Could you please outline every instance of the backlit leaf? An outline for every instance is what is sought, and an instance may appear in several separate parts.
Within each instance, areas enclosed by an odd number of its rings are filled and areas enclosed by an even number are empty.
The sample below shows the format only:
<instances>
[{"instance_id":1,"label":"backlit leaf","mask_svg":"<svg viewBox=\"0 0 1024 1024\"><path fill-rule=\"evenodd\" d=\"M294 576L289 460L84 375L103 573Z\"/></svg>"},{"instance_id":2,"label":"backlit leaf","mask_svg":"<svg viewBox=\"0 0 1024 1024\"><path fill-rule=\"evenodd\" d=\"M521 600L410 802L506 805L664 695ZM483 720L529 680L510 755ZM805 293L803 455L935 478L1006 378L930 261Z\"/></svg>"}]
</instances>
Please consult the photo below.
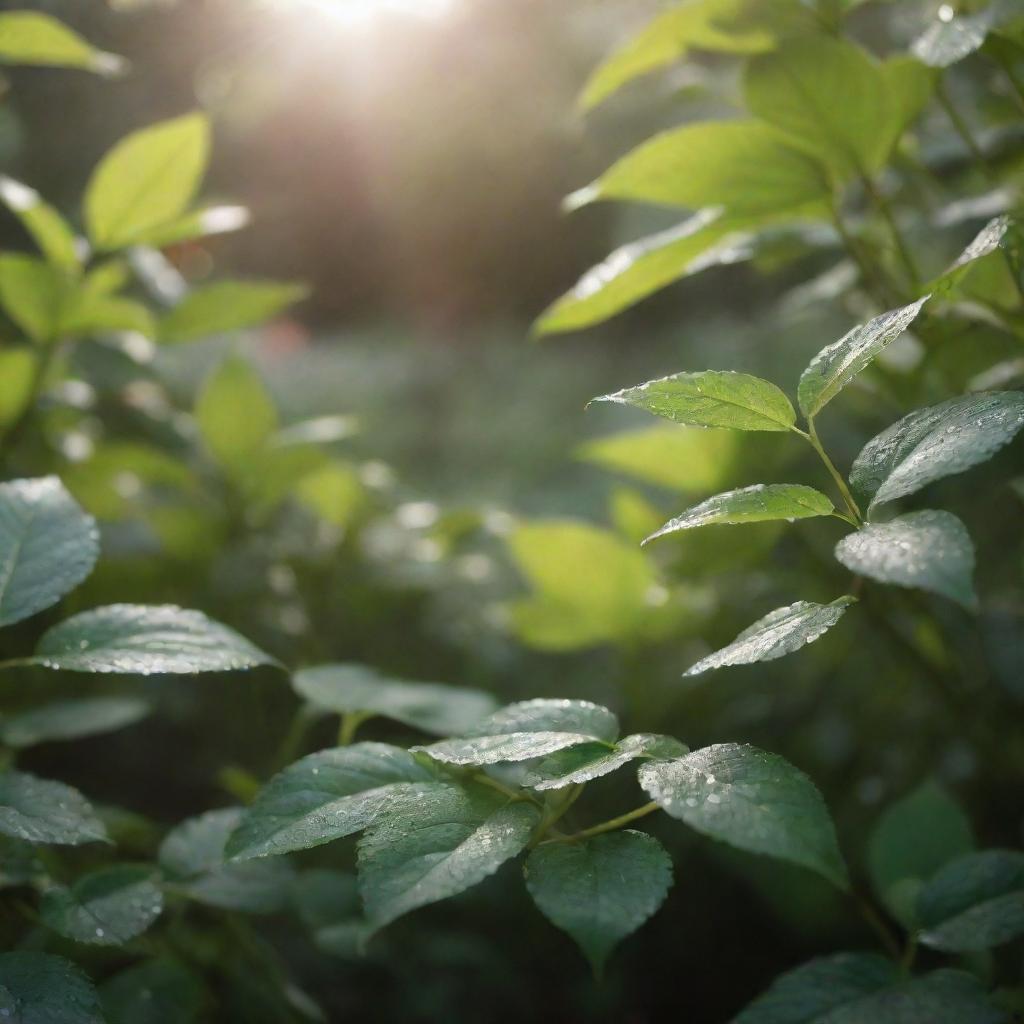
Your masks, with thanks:
<instances>
[{"instance_id":1,"label":"backlit leaf","mask_svg":"<svg viewBox=\"0 0 1024 1024\"><path fill-rule=\"evenodd\" d=\"M159 340L166 343L179 343L254 326L269 320L309 294L305 285L267 281L240 281L221 281L193 290L161 320L159 327Z\"/></svg>"},{"instance_id":2,"label":"backlit leaf","mask_svg":"<svg viewBox=\"0 0 1024 1024\"><path fill-rule=\"evenodd\" d=\"M87 70L104 75L115 75L124 71L128 64L122 57L99 50L55 18L41 12L25 11L0 12L0 63L63 67Z\"/></svg>"},{"instance_id":3,"label":"backlit leaf","mask_svg":"<svg viewBox=\"0 0 1024 1024\"><path fill-rule=\"evenodd\" d=\"M197 398L195 414L204 443L221 465L230 468L237 467L263 449L278 426L278 415L272 399L258 373L247 361L238 357L230 357L222 362L207 378ZM260 468L265 472L265 464Z\"/></svg>"},{"instance_id":4,"label":"backlit leaf","mask_svg":"<svg viewBox=\"0 0 1024 1024\"><path fill-rule=\"evenodd\" d=\"M75 272L81 266L74 233L57 210L45 202L35 190L7 176L0 175L0 200L21 222L48 261L55 266Z\"/></svg>"}]
</instances>

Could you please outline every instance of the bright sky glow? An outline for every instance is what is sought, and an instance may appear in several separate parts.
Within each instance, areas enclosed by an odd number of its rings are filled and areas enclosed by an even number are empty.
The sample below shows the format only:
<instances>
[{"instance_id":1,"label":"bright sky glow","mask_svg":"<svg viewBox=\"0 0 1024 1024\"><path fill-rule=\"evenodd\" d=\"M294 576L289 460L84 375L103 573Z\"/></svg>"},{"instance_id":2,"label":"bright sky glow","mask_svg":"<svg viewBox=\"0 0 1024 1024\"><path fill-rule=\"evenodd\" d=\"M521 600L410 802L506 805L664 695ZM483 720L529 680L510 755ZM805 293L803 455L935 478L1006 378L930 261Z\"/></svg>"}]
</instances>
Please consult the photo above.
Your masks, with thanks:
<instances>
[{"instance_id":1,"label":"bright sky glow","mask_svg":"<svg viewBox=\"0 0 1024 1024\"><path fill-rule=\"evenodd\" d=\"M456 0L274 0L274 6L281 8L312 9L346 27L361 27L369 24L383 15L396 15L427 20L439 19L455 7Z\"/></svg>"}]
</instances>

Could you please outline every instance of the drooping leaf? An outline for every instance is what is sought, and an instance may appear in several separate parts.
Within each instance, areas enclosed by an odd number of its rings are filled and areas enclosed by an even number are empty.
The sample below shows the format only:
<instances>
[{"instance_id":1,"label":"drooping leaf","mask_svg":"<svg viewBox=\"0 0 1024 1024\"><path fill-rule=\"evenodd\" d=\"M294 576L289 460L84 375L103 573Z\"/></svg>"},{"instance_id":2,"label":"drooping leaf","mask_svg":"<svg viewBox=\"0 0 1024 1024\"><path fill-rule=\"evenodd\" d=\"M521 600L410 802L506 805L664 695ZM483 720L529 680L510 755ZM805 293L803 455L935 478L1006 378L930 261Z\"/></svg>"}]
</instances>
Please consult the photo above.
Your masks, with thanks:
<instances>
[{"instance_id":1,"label":"drooping leaf","mask_svg":"<svg viewBox=\"0 0 1024 1024\"><path fill-rule=\"evenodd\" d=\"M978 601L972 581L975 560L973 543L962 522L951 513L935 510L923 510L904 515L885 523L870 523L842 538L835 548L836 558L854 573L894 585L923 589L947 597L972 610L977 608Z\"/></svg>"},{"instance_id":2,"label":"drooping leaf","mask_svg":"<svg viewBox=\"0 0 1024 1024\"><path fill-rule=\"evenodd\" d=\"M626 830L592 837L576 843L546 843L534 849L527 859L524 870L527 888L536 905L553 924L570 935L587 957L596 973L600 974L607 958L618 943L639 928L663 903L672 884L672 865L670 857L657 840L643 832Z\"/></svg>"},{"instance_id":3,"label":"drooping leaf","mask_svg":"<svg viewBox=\"0 0 1024 1024\"><path fill-rule=\"evenodd\" d=\"M36 951L17 951L0 954L0 1008L5 1009L12 1024L105 1024L96 992L90 981L78 966L62 957Z\"/></svg>"},{"instance_id":4,"label":"drooping leaf","mask_svg":"<svg viewBox=\"0 0 1024 1024\"><path fill-rule=\"evenodd\" d=\"M457 765L481 765L509 761L521 761L548 755L565 748L585 743L604 742L611 751L618 732L618 720L608 709L587 701L536 699L508 705L477 724L464 738L446 740L426 746L411 748L429 754L434 760Z\"/></svg>"},{"instance_id":5,"label":"drooping leaf","mask_svg":"<svg viewBox=\"0 0 1024 1024\"><path fill-rule=\"evenodd\" d=\"M308 755L272 778L245 812L226 845L226 856L237 861L319 846L365 828L403 789L426 794L437 782L437 775L400 748L378 743L359 743L348 746L325 750Z\"/></svg>"},{"instance_id":6,"label":"drooping leaf","mask_svg":"<svg viewBox=\"0 0 1024 1024\"><path fill-rule=\"evenodd\" d=\"M359 888L369 922L375 930L417 908L454 896L483 881L527 845L540 813L530 802L507 802L498 794L480 789L470 791L452 786L440 786L426 794L401 794L361 838L358 845Z\"/></svg>"},{"instance_id":7,"label":"drooping leaf","mask_svg":"<svg viewBox=\"0 0 1024 1024\"><path fill-rule=\"evenodd\" d=\"M850 596L844 596L828 604L800 601L773 611L744 630L732 643L697 662L683 676L693 676L709 670L732 665L750 664L778 658L795 651L819 638L841 618L847 607L856 600Z\"/></svg>"},{"instance_id":8,"label":"drooping leaf","mask_svg":"<svg viewBox=\"0 0 1024 1024\"><path fill-rule=\"evenodd\" d=\"M680 424L702 427L718 427L757 431L788 431L795 423L795 413L789 400L776 385L757 377L732 371L702 371L678 373L593 399L599 401L630 405Z\"/></svg>"},{"instance_id":9,"label":"drooping leaf","mask_svg":"<svg viewBox=\"0 0 1024 1024\"><path fill-rule=\"evenodd\" d=\"M980 951L1001 945L1024 934L1024 853L1008 850L987 850L967 854L945 865L920 891L917 902L917 915L923 930L920 937L925 944L947 952L963 953Z\"/></svg>"},{"instance_id":10,"label":"drooping leaf","mask_svg":"<svg viewBox=\"0 0 1024 1024\"><path fill-rule=\"evenodd\" d=\"M964 471L985 461L1014 438L1024 424L1024 392L1005 391L962 396L934 406L912 412L867 443L853 463L849 480L858 492L870 497L870 509L915 492L932 482Z\"/></svg>"},{"instance_id":11,"label":"drooping leaf","mask_svg":"<svg viewBox=\"0 0 1024 1024\"><path fill-rule=\"evenodd\" d=\"M62 783L38 778L27 773L8 770L0 774L0 834L34 843L70 845L106 840L107 836L104 826L85 797L75 789Z\"/></svg>"},{"instance_id":12,"label":"drooping leaf","mask_svg":"<svg viewBox=\"0 0 1024 1024\"><path fill-rule=\"evenodd\" d=\"M46 925L63 936L78 942L97 945L122 945L146 931L161 914L163 907L163 894L154 880L154 869L144 865L119 865L96 871L81 877L71 887L57 886L45 891L40 906L40 915Z\"/></svg>"},{"instance_id":13,"label":"drooping leaf","mask_svg":"<svg viewBox=\"0 0 1024 1024\"><path fill-rule=\"evenodd\" d=\"M49 629L39 641L33 662L48 668L83 672L192 674L202 672L236 670L277 663L236 632L208 618L200 612L169 605L142 605L116 604L83 612Z\"/></svg>"},{"instance_id":14,"label":"drooping leaf","mask_svg":"<svg viewBox=\"0 0 1024 1024\"><path fill-rule=\"evenodd\" d=\"M122 57L99 50L51 15L32 11L10 11L0 14L0 63L23 65L54 66L86 70L105 75L118 75L126 69L127 63Z\"/></svg>"},{"instance_id":15,"label":"drooping leaf","mask_svg":"<svg viewBox=\"0 0 1024 1024\"><path fill-rule=\"evenodd\" d=\"M103 983L99 992L104 1012L109 1024L193 1024L198 1020L204 999L203 985L197 975L171 957L160 956L137 963L121 971Z\"/></svg>"},{"instance_id":16,"label":"drooping leaf","mask_svg":"<svg viewBox=\"0 0 1024 1024\"><path fill-rule=\"evenodd\" d=\"M205 381L196 401L195 414L204 443L217 460L225 467L236 468L250 459L264 448L278 426L277 410L260 376L248 362L238 357L230 357L222 362Z\"/></svg>"},{"instance_id":17,"label":"drooping leaf","mask_svg":"<svg viewBox=\"0 0 1024 1024\"><path fill-rule=\"evenodd\" d=\"M52 605L86 578L92 571L99 553L98 534L95 521L80 508L56 476L17 480L0 484L0 626L6 626L26 618Z\"/></svg>"},{"instance_id":18,"label":"drooping leaf","mask_svg":"<svg viewBox=\"0 0 1024 1024\"><path fill-rule=\"evenodd\" d=\"M605 743L589 743L564 749L548 756L528 768L522 783L538 790L551 790L582 783L613 772L633 760L643 758L678 758L688 752L688 747L671 737L654 734L632 734L615 743L611 749Z\"/></svg>"},{"instance_id":19,"label":"drooping leaf","mask_svg":"<svg viewBox=\"0 0 1024 1024\"><path fill-rule=\"evenodd\" d=\"M718 744L698 750L672 761L651 761L641 765L638 775L641 785L670 816L680 819L697 831L742 850L770 856L811 869L844 890L848 885L847 871L840 852L831 818L819 791L807 776L778 755L740 744Z\"/></svg>"},{"instance_id":20,"label":"drooping leaf","mask_svg":"<svg viewBox=\"0 0 1024 1024\"><path fill-rule=\"evenodd\" d=\"M299 670L292 677L293 688L302 696L318 706L340 714L365 712L385 716L434 734L445 736L464 733L497 708L497 701L491 696L481 691L432 683L409 682L385 677L368 666L353 664L331 664Z\"/></svg>"},{"instance_id":21,"label":"drooping leaf","mask_svg":"<svg viewBox=\"0 0 1024 1024\"><path fill-rule=\"evenodd\" d=\"M56 740L68 740L105 733L133 724L147 715L151 709L149 704L142 699L129 697L97 697L53 702L0 720L0 741L11 747L22 748Z\"/></svg>"},{"instance_id":22,"label":"drooping leaf","mask_svg":"<svg viewBox=\"0 0 1024 1024\"><path fill-rule=\"evenodd\" d=\"M160 321L159 340L166 343L179 343L254 326L269 320L308 295L308 289L301 284L266 281L239 281L224 280L192 291Z\"/></svg>"},{"instance_id":23,"label":"drooping leaf","mask_svg":"<svg viewBox=\"0 0 1024 1024\"><path fill-rule=\"evenodd\" d=\"M4 175L0 175L0 201L19 219L26 230L32 237L49 263L64 270L77 271L81 266L74 233L57 210L42 200L38 192L24 184Z\"/></svg>"},{"instance_id":24,"label":"drooping leaf","mask_svg":"<svg viewBox=\"0 0 1024 1024\"><path fill-rule=\"evenodd\" d=\"M692 507L646 538L644 544L658 537L685 530L712 524L732 524L776 520L792 520L832 514L834 510L831 500L819 491L808 486L791 484L755 485L714 496Z\"/></svg>"},{"instance_id":25,"label":"drooping leaf","mask_svg":"<svg viewBox=\"0 0 1024 1024\"><path fill-rule=\"evenodd\" d=\"M99 250L112 250L135 243L147 232L180 216L191 201L206 169L210 143L209 123L203 114L193 113L143 128L124 137L103 157L89 181L84 198L84 217L90 238Z\"/></svg>"},{"instance_id":26,"label":"drooping leaf","mask_svg":"<svg viewBox=\"0 0 1024 1024\"><path fill-rule=\"evenodd\" d=\"M809 418L815 416L893 341L907 329L917 316L928 296L906 306L886 312L866 323L853 328L840 340L828 346L818 353L801 376L798 387L798 399L801 410Z\"/></svg>"}]
</instances>

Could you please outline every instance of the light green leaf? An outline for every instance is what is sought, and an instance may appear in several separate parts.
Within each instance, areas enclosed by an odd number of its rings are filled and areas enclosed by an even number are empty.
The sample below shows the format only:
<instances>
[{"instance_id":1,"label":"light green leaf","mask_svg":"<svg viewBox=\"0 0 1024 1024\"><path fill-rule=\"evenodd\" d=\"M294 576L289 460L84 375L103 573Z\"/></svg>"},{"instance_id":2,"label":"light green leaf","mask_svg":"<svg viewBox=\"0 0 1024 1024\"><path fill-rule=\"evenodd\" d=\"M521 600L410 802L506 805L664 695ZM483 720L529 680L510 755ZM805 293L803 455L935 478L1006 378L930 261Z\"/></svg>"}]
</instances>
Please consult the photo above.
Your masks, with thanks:
<instances>
[{"instance_id":1,"label":"light green leaf","mask_svg":"<svg viewBox=\"0 0 1024 1024\"><path fill-rule=\"evenodd\" d=\"M139 302L127 298L96 292L87 287L81 287L66 296L57 328L59 334L67 336L79 336L124 331L134 331L152 338L156 332L152 315L146 306Z\"/></svg>"},{"instance_id":2,"label":"light green leaf","mask_svg":"<svg viewBox=\"0 0 1024 1024\"><path fill-rule=\"evenodd\" d=\"M81 509L55 475L41 478L16 480L0 484L0 626L10 625L49 607L84 580L92 571L99 553L98 534L95 521Z\"/></svg>"},{"instance_id":3,"label":"light green leaf","mask_svg":"<svg viewBox=\"0 0 1024 1024\"><path fill-rule=\"evenodd\" d=\"M6 427L15 422L24 412L32 401L37 355L27 346L0 349L0 378L3 382L3 386L0 390L0 427Z\"/></svg>"},{"instance_id":4,"label":"light green leaf","mask_svg":"<svg viewBox=\"0 0 1024 1024\"><path fill-rule=\"evenodd\" d=\"M441 785L426 795L400 795L389 807L389 813L379 818L360 839L358 846L359 887L367 917L376 930L408 912L458 894L483 881L526 846L540 814L531 803L509 803L492 791L468 790Z\"/></svg>"},{"instance_id":5,"label":"light green leaf","mask_svg":"<svg viewBox=\"0 0 1024 1024\"><path fill-rule=\"evenodd\" d=\"M427 794L438 776L401 748L378 743L359 743L309 754L272 778L245 812L227 844L226 855L235 861L268 856L322 845L365 828L403 790Z\"/></svg>"},{"instance_id":6,"label":"light green leaf","mask_svg":"<svg viewBox=\"0 0 1024 1024\"><path fill-rule=\"evenodd\" d=\"M934 92L937 79L936 73L912 57L896 56L885 60L880 66L886 92L888 113L887 122L887 133L881 133L879 149L886 157L892 152L905 130L919 117L931 99Z\"/></svg>"},{"instance_id":7,"label":"light green leaf","mask_svg":"<svg viewBox=\"0 0 1024 1024\"><path fill-rule=\"evenodd\" d=\"M1007 246L1012 241L1008 236L1017 223L1009 215L1003 214L992 219L986 224L952 264L929 287L940 294L948 294L966 276L977 261Z\"/></svg>"},{"instance_id":8,"label":"light green leaf","mask_svg":"<svg viewBox=\"0 0 1024 1024\"><path fill-rule=\"evenodd\" d=\"M776 385L757 377L732 371L710 371L686 372L662 378L593 399L597 402L611 402L633 406L680 424L703 427L719 427L758 431L788 431L795 423L795 413L787 397Z\"/></svg>"},{"instance_id":9,"label":"light green leaf","mask_svg":"<svg viewBox=\"0 0 1024 1024\"><path fill-rule=\"evenodd\" d=\"M858 492L871 498L870 509L915 492L936 480L962 472L987 460L1016 436L1024 424L1024 393L1014 391L968 394L928 408L914 411L868 442L853 463L849 480Z\"/></svg>"},{"instance_id":10,"label":"light green leaf","mask_svg":"<svg viewBox=\"0 0 1024 1024\"><path fill-rule=\"evenodd\" d=\"M246 361L238 357L228 357L207 378L197 398L195 414L204 442L216 459L225 467L234 468L262 450L278 426L277 410L258 373Z\"/></svg>"},{"instance_id":11,"label":"light green leaf","mask_svg":"<svg viewBox=\"0 0 1024 1024\"><path fill-rule=\"evenodd\" d=\"M923 510L904 515L886 523L870 523L841 539L834 550L836 558L854 573L897 586L918 588L947 597L972 610L976 610L978 603L972 580L975 562L974 547L966 528L957 517L945 511Z\"/></svg>"},{"instance_id":12,"label":"light green leaf","mask_svg":"<svg viewBox=\"0 0 1024 1024\"><path fill-rule=\"evenodd\" d=\"M34 951L17 951L0 954L0 1006L9 1011L8 1015L13 1024L104 1024L97 995L91 983L79 967L62 957Z\"/></svg>"},{"instance_id":13,"label":"light green leaf","mask_svg":"<svg viewBox=\"0 0 1024 1024\"><path fill-rule=\"evenodd\" d=\"M587 701L536 699L512 704L492 714L468 732L465 738L447 740L427 746L411 748L427 753L434 760L457 765L480 765L508 761L521 761L544 756L581 743L603 742L611 750L619 729L617 718L607 709Z\"/></svg>"},{"instance_id":14,"label":"light green leaf","mask_svg":"<svg viewBox=\"0 0 1024 1024\"><path fill-rule=\"evenodd\" d=\"M921 890L917 903L918 918L923 928L920 938L926 945L948 952L964 953L981 951L1004 944L1024 934L1024 853L1007 850L987 850L968 854L944 866Z\"/></svg>"},{"instance_id":15,"label":"light green leaf","mask_svg":"<svg viewBox=\"0 0 1024 1024\"><path fill-rule=\"evenodd\" d=\"M96 49L86 40L55 18L43 13L28 11L12 11L0 14L0 63L63 67L87 70L108 76L120 74L127 68L127 63L122 57Z\"/></svg>"},{"instance_id":16,"label":"light green leaf","mask_svg":"<svg viewBox=\"0 0 1024 1024\"><path fill-rule=\"evenodd\" d=\"M817 516L829 515L835 510L831 500L825 495L811 487L792 484L755 485L714 496L692 507L646 538L644 544L660 536L702 526L716 524L734 524L785 519L790 521Z\"/></svg>"},{"instance_id":17,"label":"light green leaf","mask_svg":"<svg viewBox=\"0 0 1024 1024\"><path fill-rule=\"evenodd\" d=\"M165 343L179 343L258 325L280 314L284 309L308 296L308 290L305 285L268 281L237 281L225 280L193 290L160 321L159 340Z\"/></svg>"},{"instance_id":18,"label":"light green leaf","mask_svg":"<svg viewBox=\"0 0 1024 1024\"><path fill-rule=\"evenodd\" d=\"M293 497L325 522L342 529L347 528L365 507L367 495L356 468L336 459L304 475L293 486Z\"/></svg>"},{"instance_id":19,"label":"light green leaf","mask_svg":"<svg viewBox=\"0 0 1024 1024\"><path fill-rule=\"evenodd\" d=\"M158 957L139 962L119 972L103 983L100 992L102 1007L110 1024L196 1024L205 999L204 987L196 975L174 959Z\"/></svg>"},{"instance_id":20,"label":"light green leaf","mask_svg":"<svg viewBox=\"0 0 1024 1024\"><path fill-rule=\"evenodd\" d=\"M83 612L53 627L44 634L31 661L48 668L72 671L151 674L159 673L188 674L229 671L277 663L235 631L208 618L198 611L185 610L173 605L145 605L115 604Z\"/></svg>"},{"instance_id":21,"label":"light green leaf","mask_svg":"<svg viewBox=\"0 0 1024 1024\"><path fill-rule=\"evenodd\" d=\"M367 666L354 664L331 664L300 670L293 675L292 686L303 697L318 706L340 714L369 713L385 716L434 734L445 736L463 734L498 707L494 697L481 691L432 683L408 682L386 677Z\"/></svg>"},{"instance_id":22,"label":"light green leaf","mask_svg":"<svg viewBox=\"0 0 1024 1024\"><path fill-rule=\"evenodd\" d=\"M192 113L133 132L117 143L100 161L87 186L84 202L84 217L90 238L99 250L112 250L135 243L146 233L180 216L191 201L205 172L209 154L210 132L208 118L198 113Z\"/></svg>"},{"instance_id":23,"label":"light green leaf","mask_svg":"<svg viewBox=\"0 0 1024 1024\"><path fill-rule=\"evenodd\" d=\"M574 287L549 307L536 322L533 330L539 335L576 330L604 321L672 282L717 265L735 263L749 258L752 253L747 236L730 231L729 225L719 219L720 210L709 209L700 212L677 226L620 247L583 275Z\"/></svg>"},{"instance_id":24,"label":"light green leaf","mask_svg":"<svg viewBox=\"0 0 1024 1024\"><path fill-rule=\"evenodd\" d=\"M616 742L610 750L606 743L588 743L561 750L544 758L527 769L523 784L538 790L552 790L586 782L614 771L633 760L643 758L677 758L687 753L689 748L672 737L654 734L632 734Z\"/></svg>"},{"instance_id":25,"label":"light green leaf","mask_svg":"<svg viewBox=\"0 0 1024 1024\"><path fill-rule=\"evenodd\" d=\"M139 721L151 711L150 705L142 699L127 697L96 697L50 703L0 720L0 741L10 747L23 748L50 741L75 739L116 730Z\"/></svg>"},{"instance_id":26,"label":"light green leaf","mask_svg":"<svg viewBox=\"0 0 1024 1024\"><path fill-rule=\"evenodd\" d=\"M943 15L951 8L940 7L936 13L935 19L911 45L911 51L915 57L926 65L937 68L947 68L980 49L989 33L1003 19L1004 5L998 2L993 2L976 13L959 15L948 18Z\"/></svg>"},{"instance_id":27,"label":"light green leaf","mask_svg":"<svg viewBox=\"0 0 1024 1024\"><path fill-rule=\"evenodd\" d=\"M80 260L75 235L58 211L44 201L35 190L5 175L0 175L0 200L21 222L50 264L65 270L74 272L80 269Z\"/></svg>"},{"instance_id":28,"label":"light green leaf","mask_svg":"<svg viewBox=\"0 0 1024 1024\"><path fill-rule=\"evenodd\" d=\"M950 860L972 850L974 843L970 824L961 808L935 783L928 781L886 809L875 824L869 837L867 856L868 869L874 889L893 914L907 927L914 924L913 904L919 887Z\"/></svg>"},{"instance_id":29,"label":"light green leaf","mask_svg":"<svg viewBox=\"0 0 1024 1024\"><path fill-rule=\"evenodd\" d=\"M732 665L749 664L778 658L791 653L816 640L839 621L848 606L857 600L849 595L827 604L802 601L776 609L744 630L732 643L697 662L685 673L684 677L697 675L706 671Z\"/></svg>"},{"instance_id":30,"label":"light green leaf","mask_svg":"<svg viewBox=\"0 0 1024 1024\"><path fill-rule=\"evenodd\" d=\"M78 791L62 783L41 779L23 772L5 771L0 776L0 834L34 843L74 845L107 839L106 830L89 803Z\"/></svg>"},{"instance_id":31,"label":"light green leaf","mask_svg":"<svg viewBox=\"0 0 1024 1024\"><path fill-rule=\"evenodd\" d=\"M828 346L816 355L802 375L798 387L798 399L801 410L809 418L815 416L893 341L907 329L917 316L928 296L906 306L886 312L866 323L853 328L838 341Z\"/></svg>"},{"instance_id":32,"label":"light green leaf","mask_svg":"<svg viewBox=\"0 0 1024 1024\"><path fill-rule=\"evenodd\" d=\"M575 843L546 843L534 849L527 859L524 870L527 888L537 907L557 927L569 934L585 954L597 974L601 973L608 956L619 942L634 932L655 913L664 901L672 884L672 865L670 857L657 840L643 832L624 830L594 837Z\"/></svg>"},{"instance_id":33,"label":"light green leaf","mask_svg":"<svg viewBox=\"0 0 1024 1024\"><path fill-rule=\"evenodd\" d=\"M697 831L742 850L770 856L811 869L842 889L848 888L848 878L829 813L818 790L806 775L779 756L746 745L720 744L700 749L674 761L650 761L639 768L640 784L670 816L680 819Z\"/></svg>"},{"instance_id":34,"label":"light green leaf","mask_svg":"<svg viewBox=\"0 0 1024 1024\"><path fill-rule=\"evenodd\" d=\"M815 959L779 976L768 989L733 1019L732 1024L824 1024L831 1019L830 1012L897 983L900 977L897 965L880 955L864 953L840 953Z\"/></svg>"},{"instance_id":35,"label":"light green leaf","mask_svg":"<svg viewBox=\"0 0 1024 1024\"><path fill-rule=\"evenodd\" d=\"M45 891L40 906L40 916L46 925L66 938L93 945L122 945L146 931L162 913L164 896L153 880L154 869L143 865L133 866L120 865L99 870L83 876L70 887L57 886Z\"/></svg>"},{"instance_id":36,"label":"light green leaf","mask_svg":"<svg viewBox=\"0 0 1024 1024\"><path fill-rule=\"evenodd\" d=\"M201 208L183 214L179 217L148 230L141 231L135 239L135 244L159 248L190 240L237 231L247 226L252 221L247 207L232 205L224 205Z\"/></svg>"},{"instance_id":37,"label":"light green leaf","mask_svg":"<svg viewBox=\"0 0 1024 1024\"><path fill-rule=\"evenodd\" d=\"M23 254L5 253L0 256L0 303L11 319L32 341L43 342L55 340L59 327L61 312L71 287L71 279L65 272L37 258Z\"/></svg>"},{"instance_id":38,"label":"light green leaf","mask_svg":"<svg viewBox=\"0 0 1024 1024\"><path fill-rule=\"evenodd\" d=\"M692 209L722 207L735 231L800 217L827 219L830 188L824 171L812 158L790 144L784 135L769 125L751 121L697 123L660 133L617 161L600 178L566 199L571 209L599 199L633 200Z\"/></svg>"}]
</instances>

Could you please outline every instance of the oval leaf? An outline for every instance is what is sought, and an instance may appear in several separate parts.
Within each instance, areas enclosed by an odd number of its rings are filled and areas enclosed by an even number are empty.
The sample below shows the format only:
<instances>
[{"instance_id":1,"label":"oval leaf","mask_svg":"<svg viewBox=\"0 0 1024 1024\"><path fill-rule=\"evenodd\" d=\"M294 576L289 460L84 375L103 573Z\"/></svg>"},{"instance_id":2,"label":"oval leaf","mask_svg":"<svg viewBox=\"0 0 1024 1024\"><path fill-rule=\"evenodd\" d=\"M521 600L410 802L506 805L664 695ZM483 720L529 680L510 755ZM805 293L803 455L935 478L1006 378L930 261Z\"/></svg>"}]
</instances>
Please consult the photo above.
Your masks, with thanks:
<instances>
[{"instance_id":1,"label":"oval leaf","mask_svg":"<svg viewBox=\"0 0 1024 1024\"><path fill-rule=\"evenodd\" d=\"M179 343L258 325L274 317L309 294L306 285L268 281L219 281L213 284L193 290L160 321L158 339L166 343Z\"/></svg>"},{"instance_id":2,"label":"oval leaf","mask_svg":"<svg viewBox=\"0 0 1024 1024\"><path fill-rule=\"evenodd\" d=\"M95 813L90 803L76 790L62 783L38 778L23 772L7 771L0 774L0 834L34 843L73 845L107 840L106 829Z\"/></svg>"},{"instance_id":3,"label":"oval leaf","mask_svg":"<svg viewBox=\"0 0 1024 1024\"><path fill-rule=\"evenodd\" d=\"M142 699L123 697L99 697L55 702L0 720L0 740L10 747L23 748L55 740L68 740L100 734L119 729L139 721L149 713L150 705Z\"/></svg>"},{"instance_id":4,"label":"oval leaf","mask_svg":"<svg viewBox=\"0 0 1024 1024\"><path fill-rule=\"evenodd\" d=\"M76 965L61 957L39 952L19 951L0 954L0 996L3 1008L15 1014L10 1019L17 1024L105 1024L97 995L90 981Z\"/></svg>"},{"instance_id":5,"label":"oval leaf","mask_svg":"<svg viewBox=\"0 0 1024 1024\"><path fill-rule=\"evenodd\" d=\"M227 469L244 469L258 453L263 452L278 426L278 414L272 399L260 375L245 359L229 356L205 380L196 400L195 415L203 441L216 460ZM260 469L261 476L267 472L267 460L263 460Z\"/></svg>"}]
</instances>

